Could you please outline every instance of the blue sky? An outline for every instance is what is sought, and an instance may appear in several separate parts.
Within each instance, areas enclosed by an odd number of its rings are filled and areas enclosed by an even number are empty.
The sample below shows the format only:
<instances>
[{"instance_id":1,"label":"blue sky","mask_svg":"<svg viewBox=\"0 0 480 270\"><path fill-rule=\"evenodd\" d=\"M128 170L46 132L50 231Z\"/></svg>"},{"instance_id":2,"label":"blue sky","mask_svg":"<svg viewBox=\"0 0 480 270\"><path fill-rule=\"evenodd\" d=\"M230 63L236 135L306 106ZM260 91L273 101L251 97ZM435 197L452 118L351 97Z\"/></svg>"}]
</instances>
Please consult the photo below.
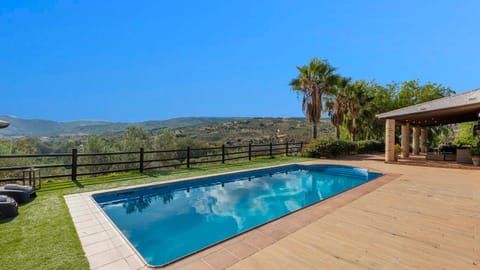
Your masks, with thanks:
<instances>
[{"instance_id":1,"label":"blue sky","mask_svg":"<svg viewBox=\"0 0 480 270\"><path fill-rule=\"evenodd\" d=\"M375 80L381 84L412 79L440 83L460 92L480 87L479 65L480 61L479 1L355 1L248 1L121 1L49 1L8 0L0 2L0 90L1 98L0 115L57 120L96 119L120 121L138 121L187 116L268 116L279 117L302 116L300 102L287 84L296 74L295 66L307 63L314 55L329 60L338 70L341 75L358 79Z\"/></svg>"}]
</instances>

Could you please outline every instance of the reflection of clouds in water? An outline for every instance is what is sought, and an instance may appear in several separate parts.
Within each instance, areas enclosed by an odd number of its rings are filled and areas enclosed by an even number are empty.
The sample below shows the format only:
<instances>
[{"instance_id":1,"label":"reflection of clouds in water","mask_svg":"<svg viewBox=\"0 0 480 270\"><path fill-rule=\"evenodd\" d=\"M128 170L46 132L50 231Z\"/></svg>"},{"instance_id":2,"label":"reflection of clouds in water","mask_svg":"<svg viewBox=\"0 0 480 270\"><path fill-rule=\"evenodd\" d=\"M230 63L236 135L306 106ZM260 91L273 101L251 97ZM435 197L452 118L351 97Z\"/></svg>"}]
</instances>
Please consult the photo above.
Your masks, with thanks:
<instances>
[{"instance_id":1,"label":"reflection of clouds in water","mask_svg":"<svg viewBox=\"0 0 480 270\"><path fill-rule=\"evenodd\" d=\"M244 225L245 216L242 217L242 210L237 206L249 198L249 190L245 188L245 184L240 182L232 182L230 183L225 183L223 187L220 185L211 186L207 188L201 188L195 195L193 203L193 206L198 214L205 215L207 219L214 216L230 217L234 219L239 229L243 229Z\"/></svg>"},{"instance_id":2,"label":"reflection of clouds in water","mask_svg":"<svg viewBox=\"0 0 480 270\"><path fill-rule=\"evenodd\" d=\"M102 206L115 223L120 219L123 226L118 226L130 240L149 261L157 260L164 262L201 248L246 230L330 196L357 183L355 179L342 175L326 175L320 172L300 170L296 170L285 173L276 173L270 176L251 177L249 182L246 177L237 182L227 182L222 185L219 178L211 181L186 182L179 186L162 186L111 196L115 199ZM126 204L121 207L126 200L132 200L132 205ZM124 215L127 209L135 210L130 214Z\"/></svg>"},{"instance_id":3,"label":"reflection of clouds in water","mask_svg":"<svg viewBox=\"0 0 480 270\"><path fill-rule=\"evenodd\" d=\"M287 200L289 201L285 201L285 203L284 203L287 209L291 212L296 210L302 207L299 203L293 200Z\"/></svg>"},{"instance_id":4,"label":"reflection of clouds in water","mask_svg":"<svg viewBox=\"0 0 480 270\"><path fill-rule=\"evenodd\" d=\"M151 197L151 201L146 203L145 198L134 200L124 205L124 209L131 215L137 215L137 212L144 212L134 223L146 222L150 220L169 220L181 216L195 214L203 217L206 222L215 222L222 218L230 218L234 220L239 231L252 226L252 219L260 219L278 216L274 213L285 213L297 210L306 205L331 195L335 185L342 184L334 180L317 176L301 171L291 173L279 173L269 176L251 178L251 182L245 179L233 182L225 182L222 187L220 183L208 186L193 187L186 189L161 193ZM144 209L149 208L149 204L161 206L161 208L155 207L145 213Z\"/></svg>"},{"instance_id":5,"label":"reflection of clouds in water","mask_svg":"<svg viewBox=\"0 0 480 270\"><path fill-rule=\"evenodd\" d=\"M270 215L269 210L273 207L280 207L272 204L272 199L287 198L283 202L285 208L291 211L299 209L302 205L294 199L288 199L305 193L305 187L300 180L293 175L285 174L275 174L273 178L266 178L269 180L255 178L250 181L240 181L225 183L223 187L220 185L198 188L194 198L193 206L198 214L206 215L207 219L212 216L230 217L234 219L237 225L239 230L244 229L249 216L264 215Z\"/></svg>"}]
</instances>

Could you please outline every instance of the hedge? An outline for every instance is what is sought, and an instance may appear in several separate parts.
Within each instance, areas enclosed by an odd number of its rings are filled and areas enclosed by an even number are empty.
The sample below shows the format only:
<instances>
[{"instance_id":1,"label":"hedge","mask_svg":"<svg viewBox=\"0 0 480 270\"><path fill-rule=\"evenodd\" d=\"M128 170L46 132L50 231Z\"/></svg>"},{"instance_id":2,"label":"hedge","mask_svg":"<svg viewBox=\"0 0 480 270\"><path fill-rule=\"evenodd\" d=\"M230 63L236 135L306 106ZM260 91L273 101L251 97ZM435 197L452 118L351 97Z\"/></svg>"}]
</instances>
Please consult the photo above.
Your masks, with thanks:
<instances>
[{"instance_id":1,"label":"hedge","mask_svg":"<svg viewBox=\"0 0 480 270\"><path fill-rule=\"evenodd\" d=\"M310 142L304 149L303 154L307 157L315 157L317 158L324 157L328 158L342 156L356 154L363 154L367 153L380 152L384 151L384 143L375 140L357 141L355 142L343 140L338 140L331 138L320 138Z\"/></svg>"}]
</instances>

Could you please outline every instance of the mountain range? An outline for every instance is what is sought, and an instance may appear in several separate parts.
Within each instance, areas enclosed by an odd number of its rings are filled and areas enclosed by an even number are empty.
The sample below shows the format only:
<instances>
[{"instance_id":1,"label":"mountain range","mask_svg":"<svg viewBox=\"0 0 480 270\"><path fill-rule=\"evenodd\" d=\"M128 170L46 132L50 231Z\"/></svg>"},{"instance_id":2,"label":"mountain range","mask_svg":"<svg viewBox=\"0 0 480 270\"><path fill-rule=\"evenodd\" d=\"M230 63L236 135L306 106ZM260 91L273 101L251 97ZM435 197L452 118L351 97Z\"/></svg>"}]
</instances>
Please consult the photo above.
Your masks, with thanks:
<instances>
[{"instance_id":1,"label":"mountain range","mask_svg":"<svg viewBox=\"0 0 480 270\"><path fill-rule=\"evenodd\" d=\"M11 116L0 116L0 120L4 120L10 123L9 127L4 129L0 129L0 137L40 136L45 137L73 137L89 135L104 134L113 134L125 131L129 125L134 125L139 126L147 130L156 130L166 128L176 128L189 126L209 124L229 122L239 120L248 119L243 117L186 117L174 118L166 120L159 120L139 122L133 123L104 121L88 120L68 121L62 122L38 119L24 119Z\"/></svg>"}]
</instances>

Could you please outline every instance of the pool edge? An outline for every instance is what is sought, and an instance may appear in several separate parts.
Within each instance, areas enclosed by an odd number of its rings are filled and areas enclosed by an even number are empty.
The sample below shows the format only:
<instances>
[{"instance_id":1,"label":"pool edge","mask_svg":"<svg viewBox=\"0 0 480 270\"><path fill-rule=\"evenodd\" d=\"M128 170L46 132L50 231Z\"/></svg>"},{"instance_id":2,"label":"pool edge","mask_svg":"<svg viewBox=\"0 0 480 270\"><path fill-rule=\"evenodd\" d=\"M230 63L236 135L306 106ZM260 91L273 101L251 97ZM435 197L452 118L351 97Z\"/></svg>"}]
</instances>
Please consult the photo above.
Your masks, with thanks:
<instances>
[{"instance_id":1,"label":"pool edge","mask_svg":"<svg viewBox=\"0 0 480 270\"><path fill-rule=\"evenodd\" d=\"M145 187L163 184L199 179L207 177L226 175L263 169L282 167L292 165L322 165L316 162L309 161L297 163L289 163L278 165L247 169L235 171L177 179L138 185L122 187L68 195L64 196L68 206L78 234L82 244L82 248L86 249L84 244L82 240L83 237L82 232L83 228L77 226L78 214L74 212L86 207L78 207L78 198L82 198L84 202L86 201L90 210L97 220L100 219L100 223L107 223L115 233L112 237L120 237L125 245L132 251L129 256L133 253L141 263L132 266L128 269L140 269L146 267L153 269L167 269L172 266L179 267L184 264L189 263L200 254L208 255L215 252L223 247L226 243L231 242L237 238L247 238L249 233L263 229L274 224L291 216L297 215L301 212L305 212L319 205L332 201L346 193L360 188L373 182L380 183L382 178L391 178L391 174L385 174L362 184L351 189L344 191L326 199L282 216L237 235L231 237L205 248L163 265L159 266L154 266L147 263L143 257L110 219L108 216L95 201L92 195L128 189ZM122 264L121 259L126 260L126 257L120 258L115 258L115 256L105 256L109 257L109 261L102 265L114 263ZM272 244L289 234L310 224L312 222L308 222L308 224L304 224L271 243ZM101 263L97 263L94 257L93 262L92 269L102 267ZM386 183L384 183L371 190L356 197L355 199L359 198L365 194L370 192ZM371 172L379 172L369 168L361 167ZM90 262L91 254L85 253ZM397 175L387 182L397 179ZM334 207L332 211L342 206ZM205 253L208 250L212 250L212 252ZM259 248L255 253L263 249ZM356 167L351 165L347 167Z\"/></svg>"}]
</instances>

